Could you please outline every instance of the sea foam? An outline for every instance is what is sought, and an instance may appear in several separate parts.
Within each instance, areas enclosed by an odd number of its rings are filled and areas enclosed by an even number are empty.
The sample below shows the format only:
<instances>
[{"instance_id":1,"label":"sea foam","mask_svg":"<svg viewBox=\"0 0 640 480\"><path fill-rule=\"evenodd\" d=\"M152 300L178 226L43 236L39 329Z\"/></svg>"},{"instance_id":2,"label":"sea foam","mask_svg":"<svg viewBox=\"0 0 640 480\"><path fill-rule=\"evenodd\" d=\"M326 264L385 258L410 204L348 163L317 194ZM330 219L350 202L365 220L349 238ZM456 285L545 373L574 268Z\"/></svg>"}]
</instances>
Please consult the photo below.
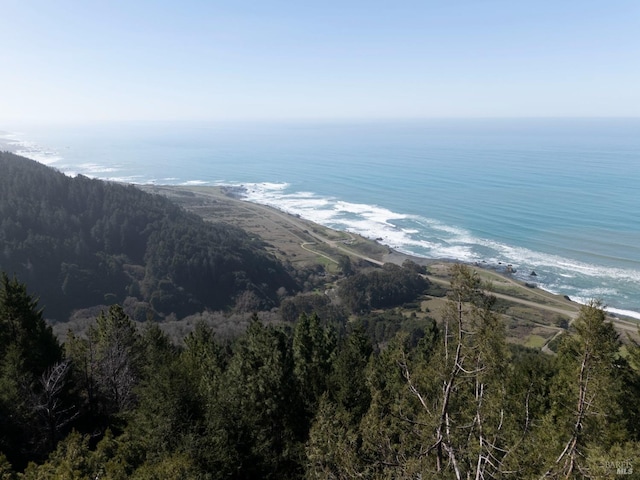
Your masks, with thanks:
<instances>
[{"instance_id":1,"label":"sea foam","mask_svg":"<svg viewBox=\"0 0 640 480\"><path fill-rule=\"evenodd\" d=\"M135 183L242 186L246 200L267 205L336 229L358 233L405 253L430 258L444 258L515 271L514 277L550 291L581 300L599 296L619 312L640 312L640 219L635 215L638 199L639 122L600 122L587 124L559 122L481 122L400 125L363 125L354 130L338 126L321 130L322 135L276 128L254 136L243 127L238 133L225 129L224 141L202 128L200 136L182 128L138 131L98 129L69 132L59 141L60 129L52 141L27 142L27 135L0 134L0 144L70 174Z\"/></svg>"},{"instance_id":2,"label":"sea foam","mask_svg":"<svg viewBox=\"0 0 640 480\"><path fill-rule=\"evenodd\" d=\"M591 278L608 279L613 282L634 283L640 281L640 270L614 268L581 262L576 260L512 245L472 235L468 230L445 224L437 220L398 212L376 205L349 202L332 197L323 197L312 192L291 190L291 186L285 183L273 184L257 183L244 185L246 200L271 206L281 210L330 227L356 233L384 244L403 253L430 258L442 258L468 262L482 263L489 266L509 265L516 278L529 282L533 281L544 289L557 294L571 294L571 298L584 304L591 299L619 296L620 292L616 288L603 287L581 288L577 286ZM617 309L618 314L635 317L640 315L632 310ZM557 284L553 278L576 279L574 284ZM419 228L406 227L407 220ZM530 275L533 270L537 272L535 278ZM401 227L397 223L401 220L405 222Z\"/></svg>"}]
</instances>

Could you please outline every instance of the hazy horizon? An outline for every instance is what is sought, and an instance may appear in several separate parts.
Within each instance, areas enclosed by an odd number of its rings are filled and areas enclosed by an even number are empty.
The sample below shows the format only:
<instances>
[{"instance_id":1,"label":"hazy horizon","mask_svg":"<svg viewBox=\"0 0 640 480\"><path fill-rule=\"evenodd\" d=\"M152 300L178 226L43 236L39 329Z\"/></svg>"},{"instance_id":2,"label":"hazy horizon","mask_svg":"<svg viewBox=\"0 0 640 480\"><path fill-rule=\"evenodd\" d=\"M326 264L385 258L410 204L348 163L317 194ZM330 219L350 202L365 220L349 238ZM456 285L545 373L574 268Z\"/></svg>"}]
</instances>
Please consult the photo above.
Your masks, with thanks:
<instances>
[{"instance_id":1,"label":"hazy horizon","mask_svg":"<svg viewBox=\"0 0 640 480\"><path fill-rule=\"evenodd\" d=\"M310 5L276 1L255 4L251 2L112 2L108 3L36 0L28 2L4 1L0 41L3 65L0 123L4 129L19 123L63 123L149 121L332 121L458 118L569 118L640 117L640 4L632 1L540 2L526 4L503 1L464 1L453 4L410 1L392 5L385 2L326 2Z\"/></svg>"}]
</instances>

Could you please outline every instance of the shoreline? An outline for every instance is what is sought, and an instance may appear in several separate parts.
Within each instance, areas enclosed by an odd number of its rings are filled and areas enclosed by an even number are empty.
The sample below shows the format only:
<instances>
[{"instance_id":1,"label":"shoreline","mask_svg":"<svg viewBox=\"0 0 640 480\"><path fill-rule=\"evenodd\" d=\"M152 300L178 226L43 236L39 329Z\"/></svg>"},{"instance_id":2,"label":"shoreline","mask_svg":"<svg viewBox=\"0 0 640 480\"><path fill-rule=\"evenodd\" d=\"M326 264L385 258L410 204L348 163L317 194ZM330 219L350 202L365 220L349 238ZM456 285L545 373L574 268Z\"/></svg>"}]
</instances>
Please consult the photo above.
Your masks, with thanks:
<instances>
[{"instance_id":1,"label":"shoreline","mask_svg":"<svg viewBox=\"0 0 640 480\"><path fill-rule=\"evenodd\" d=\"M448 266L454 263L465 263L476 269L481 278L493 285L492 293L505 301L514 301L527 304L531 307L561 314L574 318L582 304L564 295L546 291L538 286L534 287L488 264L463 262L453 259L433 259L407 254L393 249L375 240L331 228L283 211L272 206L251 202L240 197L234 191L230 196L228 187L220 186L164 185L136 185L143 190L169 197L185 208L209 220L227 221L231 218L238 220L237 225L251 233L259 234L267 232L297 255L311 254L300 246L304 244L316 246L319 241L325 241L339 251L345 252L378 265L389 262L401 265L406 259L429 268L429 276L431 280L441 284L448 284ZM609 317L624 331L637 334L638 319L608 310ZM284 223L295 231L293 242L280 236L274 228L285 228ZM230 209L240 209L242 214L230 214L228 218L224 212ZM353 252L354 245L364 249L368 254ZM207 210L219 212L214 218L208 216ZM357 238L357 245L352 242L349 237ZM273 240L268 237L264 240L271 244ZM320 252L311 250L315 254Z\"/></svg>"},{"instance_id":2,"label":"shoreline","mask_svg":"<svg viewBox=\"0 0 640 480\"><path fill-rule=\"evenodd\" d=\"M572 290L562 292L562 288L545 288L545 276L544 268L537 269L531 266L521 267L517 276L504 271L508 265L507 261L501 262L494 258L484 261L459 259L455 257L427 257L411 252L402 251L395 247L388 246L382 240L382 234L378 239L374 239L372 235L379 232L371 231L371 235L367 236L370 241L377 242L381 246L388 249L388 259L396 263L400 263L405 259L411 259L417 263L460 262L482 269L487 269L524 283L533 283L537 288L556 295L568 295L573 301L582 302L589 298L597 298L598 294L571 293L575 290L581 290L584 286L569 285ZM55 152L49 152L42 149L42 154L29 149L29 143L19 138L15 138L10 132L4 132L0 137L0 148L6 148L14 153L36 161L55 169L59 159ZM205 185L189 184L171 184L167 185L155 184L140 184L129 181L123 182L139 186L147 185L179 189L202 188L220 189L225 187L210 183ZM631 318L637 321L640 320L640 311L614 307L608 307L609 312L613 314ZM254 199L243 198L242 192L237 192L234 196L250 203L269 207L288 215L296 215L272 204L262 203ZM541 281L534 277L528 278L525 273L530 269L542 270ZM326 227L322 228L332 228L338 231L349 231L338 227ZM306 220L317 225L323 225L316 220ZM594 284L594 291L600 286L605 284ZM114 179L101 179L107 181L118 181ZM240 189L240 186L230 188ZM394 238L388 239L393 243ZM92 178L101 178L96 175ZM630 281L626 279L620 281ZM254 185L250 183L246 185Z\"/></svg>"},{"instance_id":3,"label":"shoreline","mask_svg":"<svg viewBox=\"0 0 640 480\"><path fill-rule=\"evenodd\" d=\"M444 257L436 258L426 257L401 251L383 243L378 239L361 237L388 250L387 254L383 256L383 261L387 261L401 265L404 260L410 260L422 265L462 263L505 278L526 287L541 290L551 295L564 298L577 305L583 305L584 303L564 293L547 289L536 281L537 275L530 274L530 280L515 277L515 270L512 265L504 262L468 261ZM245 198L246 187L239 185L228 186L224 185L153 185L157 187L180 190L194 191L210 189L217 191L237 201L260 206L293 217L300 218L299 216L286 211L275 206L256 202ZM615 318L623 317L640 323L640 312L608 306L606 308L609 315ZM323 225L308 219L303 220L319 227L343 233L347 231Z\"/></svg>"},{"instance_id":4,"label":"shoreline","mask_svg":"<svg viewBox=\"0 0 640 480\"><path fill-rule=\"evenodd\" d=\"M403 213L397 208L392 211L374 204L359 204L310 193L266 183L248 183L243 185L234 186L236 196L250 202L267 205L290 214L299 214L313 222L343 231L354 231L408 256L439 261L444 259L490 269L554 294L570 296L572 300L584 304L595 298L617 306L608 308L611 313L640 320L640 306L635 302L640 270L622 266L610 266L562 256L552 251L532 250L528 247L508 244L500 240L492 240L467 231L462 227L451 227L433 219L433 226L428 222L423 233L420 226L422 220ZM326 203L314 207L315 200Z\"/></svg>"}]
</instances>

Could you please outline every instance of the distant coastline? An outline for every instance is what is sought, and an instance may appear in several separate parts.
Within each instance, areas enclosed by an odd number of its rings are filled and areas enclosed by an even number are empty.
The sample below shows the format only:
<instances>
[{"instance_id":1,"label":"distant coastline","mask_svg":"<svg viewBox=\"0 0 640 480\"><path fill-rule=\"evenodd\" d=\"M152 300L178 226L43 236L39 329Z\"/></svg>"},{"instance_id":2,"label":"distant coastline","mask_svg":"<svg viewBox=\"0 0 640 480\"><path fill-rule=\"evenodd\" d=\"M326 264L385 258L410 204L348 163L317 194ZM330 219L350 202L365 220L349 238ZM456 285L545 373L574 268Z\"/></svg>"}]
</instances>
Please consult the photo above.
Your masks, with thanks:
<instances>
[{"instance_id":1,"label":"distant coastline","mask_svg":"<svg viewBox=\"0 0 640 480\"><path fill-rule=\"evenodd\" d=\"M183 185L140 185L141 189L154 193L158 193L172 197L184 206L185 193L204 199L227 197L238 202L247 202L252 204L266 212L273 211L278 217L283 215L289 218L291 223L304 222L305 228L325 230L333 230L329 227L291 214L271 206L253 203L246 200L242 194L246 189L242 186L205 186ZM378 246L376 259L376 263L381 264L388 262L401 265L408 260L443 272L449 264L460 263L460 260L443 258L428 258L401 252L381 243L375 239L366 237L366 241ZM477 262L462 262L482 271L504 278L511 282L515 282L527 289L538 289L555 298L563 298L577 306L581 304L566 295L548 291L535 284L535 276L531 276L531 282L524 282L514 277L509 271L509 266L505 264L492 264ZM633 316L634 312L629 312L613 308L607 308L608 313L619 319L626 330L635 333L634 327L639 319ZM238 224L242 227L256 233L264 232L266 227L259 222L255 224ZM200 206L195 211L206 217L203 210ZM264 219L273 214L265 213ZM339 230L335 230L338 235L344 233ZM216 201L210 204L213 209ZM209 200L204 202L209 205ZM239 217L233 217L236 221ZM273 242L273 238L268 239Z\"/></svg>"},{"instance_id":2,"label":"distant coastline","mask_svg":"<svg viewBox=\"0 0 640 480\"><path fill-rule=\"evenodd\" d=\"M428 259L449 259L500 271L512 265L514 278L579 302L601 297L613 313L640 318L640 225L636 213L640 172L629 167L637 156L639 140L628 135L632 128L619 128L622 122L540 122L504 122L462 121L393 124L323 125L316 131L309 124L294 131L277 125L254 131L241 126L195 132L181 125L168 125L156 131L149 127L139 130L82 127L82 131L57 128L40 136L28 134L4 136L11 150L72 175L78 174L106 180L137 184L245 187L235 192L250 202L269 206L337 230L353 232L376 241L400 253Z\"/></svg>"},{"instance_id":3,"label":"distant coastline","mask_svg":"<svg viewBox=\"0 0 640 480\"><path fill-rule=\"evenodd\" d=\"M20 135L4 131L0 131L0 150L10 152L39 162L49 166L64 158L56 152L44 148L36 143L26 140Z\"/></svg>"}]
</instances>

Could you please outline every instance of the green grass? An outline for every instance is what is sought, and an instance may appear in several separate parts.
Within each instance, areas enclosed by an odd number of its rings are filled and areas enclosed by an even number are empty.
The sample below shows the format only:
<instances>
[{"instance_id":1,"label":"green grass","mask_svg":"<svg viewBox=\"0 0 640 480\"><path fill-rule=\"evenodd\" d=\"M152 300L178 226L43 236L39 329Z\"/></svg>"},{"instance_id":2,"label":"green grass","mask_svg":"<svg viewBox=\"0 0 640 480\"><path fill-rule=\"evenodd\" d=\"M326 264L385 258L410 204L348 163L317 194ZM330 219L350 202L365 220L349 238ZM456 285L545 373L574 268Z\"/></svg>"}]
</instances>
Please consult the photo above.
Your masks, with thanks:
<instances>
[{"instance_id":1,"label":"green grass","mask_svg":"<svg viewBox=\"0 0 640 480\"><path fill-rule=\"evenodd\" d=\"M539 335L530 335L525 343L525 346L532 348L539 349L543 347L546 342L545 338Z\"/></svg>"},{"instance_id":2,"label":"green grass","mask_svg":"<svg viewBox=\"0 0 640 480\"><path fill-rule=\"evenodd\" d=\"M333 273L337 271L337 267L336 263L332 261L325 257L318 255L315 259L315 263L319 264L323 266L327 272Z\"/></svg>"}]
</instances>

